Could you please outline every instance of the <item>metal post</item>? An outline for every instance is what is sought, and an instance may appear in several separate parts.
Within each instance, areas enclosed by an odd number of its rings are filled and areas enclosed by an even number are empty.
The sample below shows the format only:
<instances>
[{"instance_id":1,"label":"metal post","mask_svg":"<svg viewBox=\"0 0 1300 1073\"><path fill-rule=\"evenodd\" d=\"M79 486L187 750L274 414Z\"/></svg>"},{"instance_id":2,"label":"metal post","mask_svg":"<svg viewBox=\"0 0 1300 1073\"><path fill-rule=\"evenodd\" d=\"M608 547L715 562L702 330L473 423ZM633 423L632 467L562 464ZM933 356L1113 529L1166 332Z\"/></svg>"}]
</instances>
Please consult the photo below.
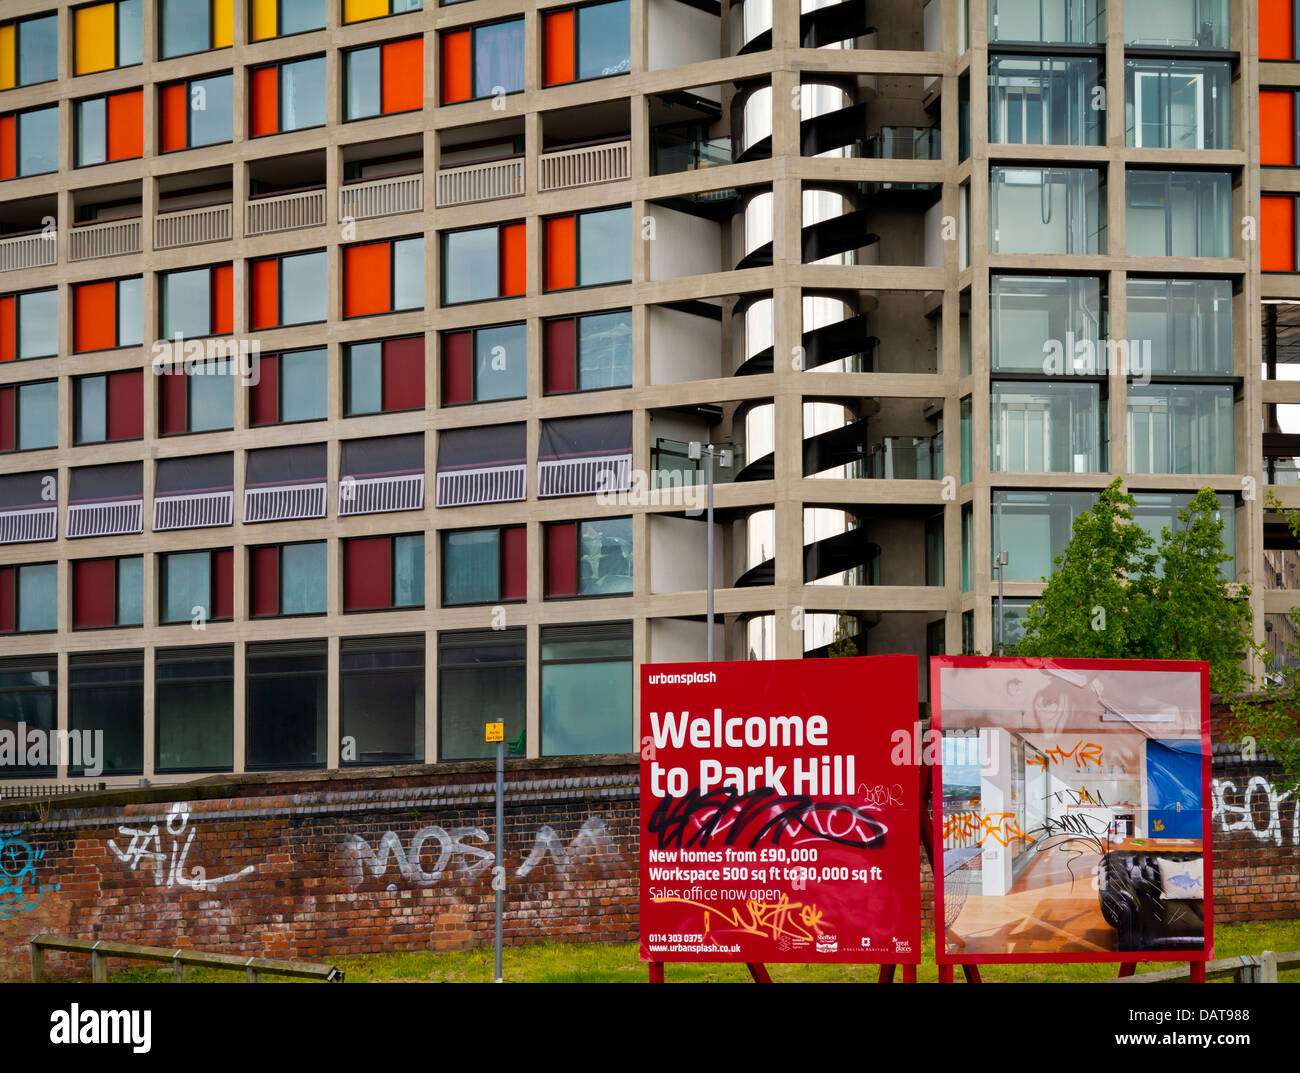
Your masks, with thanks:
<instances>
[{"instance_id":1,"label":"metal post","mask_svg":"<svg viewBox=\"0 0 1300 1073\"><path fill-rule=\"evenodd\" d=\"M496 745L496 844L494 878L495 898L495 982L499 983L503 982L502 947L503 939L504 883L504 832L503 809L504 787L504 741L498 741Z\"/></svg>"},{"instance_id":2,"label":"metal post","mask_svg":"<svg viewBox=\"0 0 1300 1073\"><path fill-rule=\"evenodd\" d=\"M710 444L703 448L707 454L707 546L706 603L707 659L711 663L714 659L714 519L713 474L714 447Z\"/></svg>"},{"instance_id":3,"label":"metal post","mask_svg":"<svg viewBox=\"0 0 1300 1073\"><path fill-rule=\"evenodd\" d=\"M994 567L997 573L997 656L1004 656L1004 639L1003 635L1004 613L1003 578L1004 568L1009 563L1009 553L1000 550L994 561Z\"/></svg>"}]
</instances>

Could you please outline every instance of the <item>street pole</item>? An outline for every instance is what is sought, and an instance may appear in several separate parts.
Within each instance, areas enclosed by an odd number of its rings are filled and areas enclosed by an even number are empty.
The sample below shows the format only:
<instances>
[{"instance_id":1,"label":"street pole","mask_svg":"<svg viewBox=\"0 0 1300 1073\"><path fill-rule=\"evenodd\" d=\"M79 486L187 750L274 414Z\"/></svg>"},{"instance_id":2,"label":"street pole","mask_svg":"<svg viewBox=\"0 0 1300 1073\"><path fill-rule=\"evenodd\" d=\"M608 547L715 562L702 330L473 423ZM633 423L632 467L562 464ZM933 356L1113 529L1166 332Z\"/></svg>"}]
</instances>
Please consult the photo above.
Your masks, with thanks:
<instances>
[{"instance_id":1,"label":"street pole","mask_svg":"<svg viewBox=\"0 0 1300 1073\"><path fill-rule=\"evenodd\" d=\"M503 815L504 785L504 740L498 740L496 744L496 838L494 886L495 892L495 982L499 983L503 982L503 949L504 875L504 824Z\"/></svg>"},{"instance_id":2,"label":"street pole","mask_svg":"<svg viewBox=\"0 0 1300 1073\"><path fill-rule=\"evenodd\" d=\"M706 587L707 591L706 604L707 659L711 663L714 658L714 500L713 477L714 446L710 444L703 449L707 452L707 564Z\"/></svg>"}]
</instances>

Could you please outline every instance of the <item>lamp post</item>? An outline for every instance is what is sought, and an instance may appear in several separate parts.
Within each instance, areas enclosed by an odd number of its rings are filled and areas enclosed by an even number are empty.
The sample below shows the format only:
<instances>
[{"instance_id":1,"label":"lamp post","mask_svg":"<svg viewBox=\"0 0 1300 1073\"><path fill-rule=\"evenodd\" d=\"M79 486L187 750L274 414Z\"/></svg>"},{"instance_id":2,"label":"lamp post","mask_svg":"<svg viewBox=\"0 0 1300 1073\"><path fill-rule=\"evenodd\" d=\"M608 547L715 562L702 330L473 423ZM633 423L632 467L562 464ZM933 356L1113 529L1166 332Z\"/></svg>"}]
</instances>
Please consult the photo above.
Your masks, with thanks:
<instances>
[{"instance_id":1,"label":"lamp post","mask_svg":"<svg viewBox=\"0 0 1300 1073\"><path fill-rule=\"evenodd\" d=\"M688 444L688 458L698 461L707 458L706 473L707 498L706 519L706 541L706 660L711 663L714 658L714 508L713 493L715 456L724 469L732 465L732 451L728 449L718 449L714 445L693 441Z\"/></svg>"},{"instance_id":2,"label":"lamp post","mask_svg":"<svg viewBox=\"0 0 1300 1073\"><path fill-rule=\"evenodd\" d=\"M1003 549L995 557L993 566L997 574L997 647L999 657L1004 655L1003 631L1004 625L1004 609L1003 578L1004 568L1009 564L1009 553Z\"/></svg>"}]
</instances>

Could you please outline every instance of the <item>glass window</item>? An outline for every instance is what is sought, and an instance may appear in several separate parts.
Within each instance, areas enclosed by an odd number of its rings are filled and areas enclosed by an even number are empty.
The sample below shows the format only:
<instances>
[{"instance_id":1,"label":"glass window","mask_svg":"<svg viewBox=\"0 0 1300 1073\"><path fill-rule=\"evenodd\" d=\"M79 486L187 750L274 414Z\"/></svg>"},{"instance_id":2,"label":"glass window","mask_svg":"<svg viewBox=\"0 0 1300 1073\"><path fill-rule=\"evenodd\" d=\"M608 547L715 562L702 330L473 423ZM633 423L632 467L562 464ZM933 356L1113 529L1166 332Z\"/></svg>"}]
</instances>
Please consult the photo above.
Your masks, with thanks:
<instances>
[{"instance_id":1,"label":"glass window","mask_svg":"<svg viewBox=\"0 0 1300 1073\"><path fill-rule=\"evenodd\" d=\"M631 206L617 208L580 214L578 218L578 231L579 285L583 286L603 283L627 281L631 278Z\"/></svg>"},{"instance_id":2,"label":"glass window","mask_svg":"<svg viewBox=\"0 0 1300 1073\"><path fill-rule=\"evenodd\" d=\"M77 166L85 166L105 163L107 158L107 140L106 97L77 102L76 122L77 144Z\"/></svg>"},{"instance_id":3,"label":"glass window","mask_svg":"<svg viewBox=\"0 0 1300 1073\"><path fill-rule=\"evenodd\" d=\"M119 0L117 11L117 30L118 66L125 67L143 63L143 0Z\"/></svg>"},{"instance_id":4,"label":"glass window","mask_svg":"<svg viewBox=\"0 0 1300 1073\"><path fill-rule=\"evenodd\" d=\"M58 49L57 44L57 15L23 20L14 26L18 36L16 63L16 85L25 86L56 80L57 76Z\"/></svg>"},{"instance_id":5,"label":"glass window","mask_svg":"<svg viewBox=\"0 0 1300 1073\"><path fill-rule=\"evenodd\" d=\"M443 234L444 262L443 280L444 302L448 304L494 298L499 295L498 248L498 230L495 226Z\"/></svg>"},{"instance_id":6,"label":"glass window","mask_svg":"<svg viewBox=\"0 0 1300 1073\"><path fill-rule=\"evenodd\" d=\"M579 522L578 563L578 590L580 595L631 593L633 565L632 550L632 518L626 517Z\"/></svg>"},{"instance_id":7,"label":"glass window","mask_svg":"<svg viewBox=\"0 0 1300 1073\"><path fill-rule=\"evenodd\" d=\"M526 687L526 643L523 629L442 633L439 638L439 759L460 760L492 757L496 747L484 742L483 723L491 721L504 722L504 737L509 742L521 738L525 731Z\"/></svg>"},{"instance_id":8,"label":"glass window","mask_svg":"<svg viewBox=\"0 0 1300 1073\"><path fill-rule=\"evenodd\" d=\"M1106 412L1101 405L1100 385L1093 383L1065 384L994 382L991 388L991 469L1003 472L1099 472L1106 468L1103 433Z\"/></svg>"},{"instance_id":9,"label":"glass window","mask_svg":"<svg viewBox=\"0 0 1300 1073\"><path fill-rule=\"evenodd\" d=\"M1228 49L1230 44L1228 0L1124 0L1124 44L1158 47Z\"/></svg>"},{"instance_id":10,"label":"glass window","mask_svg":"<svg viewBox=\"0 0 1300 1073\"><path fill-rule=\"evenodd\" d=\"M627 0L578 8L577 13L577 77L581 80L627 72L630 68L630 4Z\"/></svg>"},{"instance_id":11,"label":"glass window","mask_svg":"<svg viewBox=\"0 0 1300 1073\"><path fill-rule=\"evenodd\" d=\"M293 644L248 645L247 661L247 766L250 770L319 766L326 764L327 650L325 641L307 641Z\"/></svg>"},{"instance_id":12,"label":"glass window","mask_svg":"<svg viewBox=\"0 0 1300 1073\"><path fill-rule=\"evenodd\" d=\"M1154 384L1145 386L1131 384L1128 395L1128 434L1129 470L1138 473L1216 474L1232 473L1234 468L1233 389L1232 385Z\"/></svg>"},{"instance_id":13,"label":"glass window","mask_svg":"<svg viewBox=\"0 0 1300 1073\"><path fill-rule=\"evenodd\" d=\"M1232 375L1233 370L1233 289L1231 280L1173 279L1145 279L1129 277L1127 285L1127 325L1131 366L1135 373L1178 374Z\"/></svg>"},{"instance_id":14,"label":"glass window","mask_svg":"<svg viewBox=\"0 0 1300 1073\"><path fill-rule=\"evenodd\" d=\"M16 628L18 632L48 631L57 629L57 565L52 563L21 566L17 568L16 617Z\"/></svg>"},{"instance_id":15,"label":"glass window","mask_svg":"<svg viewBox=\"0 0 1300 1073\"><path fill-rule=\"evenodd\" d=\"M1012 599L1008 598L1003 600L1002 635L1002 642L1005 650L1009 655L1023 639L1024 619L1029 609L1035 601L1031 599ZM998 639L996 628L997 600L993 602L992 614L994 629L993 641L996 647Z\"/></svg>"},{"instance_id":16,"label":"glass window","mask_svg":"<svg viewBox=\"0 0 1300 1073\"><path fill-rule=\"evenodd\" d=\"M412 534L395 537L393 545L393 581L394 607L421 607L424 603L424 534Z\"/></svg>"},{"instance_id":17,"label":"glass window","mask_svg":"<svg viewBox=\"0 0 1300 1073\"><path fill-rule=\"evenodd\" d=\"M205 619L211 617L210 551L173 553L162 556L162 623L190 622L195 615L194 608L201 608Z\"/></svg>"},{"instance_id":18,"label":"glass window","mask_svg":"<svg viewBox=\"0 0 1300 1073\"><path fill-rule=\"evenodd\" d=\"M16 445L18 450L38 449L57 446L58 422L58 394L57 381L44 382L18 385L17 392L18 414Z\"/></svg>"},{"instance_id":19,"label":"glass window","mask_svg":"<svg viewBox=\"0 0 1300 1073\"><path fill-rule=\"evenodd\" d=\"M1089 168L1047 168L993 167L991 171L990 214L992 252L1094 254L1105 252L1105 202L1100 172Z\"/></svg>"},{"instance_id":20,"label":"glass window","mask_svg":"<svg viewBox=\"0 0 1300 1073\"><path fill-rule=\"evenodd\" d=\"M340 730L344 740L341 755L343 764L385 764L422 761L424 757L424 640L422 636L391 638L344 639L341 649L340 676L341 693Z\"/></svg>"},{"instance_id":21,"label":"glass window","mask_svg":"<svg viewBox=\"0 0 1300 1073\"><path fill-rule=\"evenodd\" d=\"M0 723L11 727L21 723L32 729L51 731L57 727L57 662L54 656L0 660ZM9 778L29 779L51 777L58 773L54 765L16 767L0 765L0 779Z\"/></svg>"},{"instance_id":22,"label":"glass window","mask_svg":"<svg viewBox=\"0 0 1300 1073\"><path fill-rule=\"evenodd\" d=\"M326 24L325 0L279 0L279 37L324 28Z\"/></svg>"},{"instance_id":23,"label":"glass window","mask_svg":"<svg viewBox=\"0 0 1300 1073\"><path fill-rule=\"evenodd\" d=\"M475 28L473 65L474 93L475 98L492 96L499 92L517 92L523 90L524 64L524 19L509 21Z\"/></svg>"},{"instance_id":24,"label":"glass window","mask_svg":"<svg viewBox=\"0 0 1300 1073\"><path fill-rule=\"evenodd\" d=\"M541 638L542 669L541 753L546 756L612 753L627 753L633 750L632 715L633 677L630 627L621 623L598 627L543 627Z\"/></svg>"},{"instance_id":25,"label":"glass window","mask_svg":"<svg viewBox=\"0 0 1300 1073\"><path fill-rule=\"evenodd\" d=\"M1126 175L1126 244L1129 255L1196 257L1228 257L1232 255L1231 212L1231 176L1225 172L1130 171Z\"/></svg>"},{"instance_id":26,"label":"glass window","mask_svg":"<svg viewBox=\"0 0 1300 1073\"><path fill-rule=\"evenodd\" d=\"M1163 529L1180 530L1184 527L1178 513L1188 507L1195 493L1158 493L1134 492L1135 505L1132 511L1133 520L1151 536L1154 550L1161 544ZM1235 548L1235 505L1232 495L1218 494L1219 509L1218 518L1223 521L1222 538L1226 552L1233 557L1220 566L1221 576L1228 581L1236 581ZM1164 567L1157 561L1157 575L1162 574Z\"/></svg>"},{"instance_id":27,"label":"glass window","mask_svg":"<svg viewBox=\"0 0 1300 1073\"><path fill-rule=\"evenodd\" d=\"M988 0L988 37L990 41L1065 44L1097 44L1104 40L1105 20L1105 0Z\"/></svg>"},{"instance_id":28,"label":"glass window","mask_svg":"<svg viewBox=\"0 0 1300 1073\"><path fill-rule=\"evenodd\" d=\"M280 131L289 131L322 126L326 123L326 57L320 56L282 64L279 69L280 85Z\"/></svg>"},{"instance_id":29,"label":"glass window","mask_svg":"<svg viewBox=\"0 0 1300 1073\"><path fill-rule=\"evenodd\" d=\"M178 333L187 338L201 338L209 335L211 328L210 314L211 310L210 272L208 268L167 272L160 276L160 298L162 314L162 337L169 339Z\"/></svg>"},{"instance_id":30,"label":"glass window","mask_svg":"<svg viewBox=\"0 0 1300 1073\"><path fill-rule=\"evenodd\" d=\"M283 545L280 550L281 615L323 614L326 610L327 588L327 544L323 541Z\"/></svg>"},{"instance_id":31,"label":"glass window","mask_svg":"<svg viewBox=\"0 0 1300 1073\"><path fill-rule=\"evenodd\" d=\"M1104 110L1098 107L1099 61L1095 58L1068 58L992 56L989 62L989 138L991 142L1042 145L1097 145L1102 143Z\"/></svg>"},{"instance_id":32,"label":"glass window","mask_svg":"<svg viewBox=\"0 0 1300 1073\"><path fill-rule=\"evenodd\" d=\"M973 511L971 505L964 505L961 510L961 584L962 592L970 592L973 586L972 579L973 547Z\"/></svg>"},{"instance_id":33,"label":"glass window","mask_svg":"<svg viewBox=\"0 0 1300 1073\"><path fill-rule=\"evenodd\" d=\"M159 14L161 25L161 58L169 58L205 51L211 48L210 0L160 0Z\"/></svg>"},{"instance_id":34,"label":"glass window","mask_svg":"<svg viewBox=\"0 0 1300 1073\"><path fill-rule=\"evenodd\" d=\"M381 51L379 47L355 49L345 54L345 76L347 89L346 100L346 119L350 120L378 116L382 112L381 89Z\"/></svg>"},{"instance_id":35,"label":"glass window","mask_svg":"<svg viewBox=\"0 0 1300 1073\"><path fill-rule=\"evenodd\" d=\"M383 412L383 373L382 344L377 342L351 344L347 349L347 398L346 413L351 415Z\"/></svg>"},{"instance_id":36,"label":"glass window","mask_svg":"<svg viewBox=\"0 0 1300 1073\"><path fill-rule=\"evenodd\" d=\"M58 349L58 293L56 289L50 289L17 295L18 328L17 333L17 357L23 359L57 355Z\"/></svg>"},{"instance_id":37,"label":"glass window","mask_svg":"<svg viewBox=\"0 0 1300 1073\"><path fill-rule=\"evenodd\" d=\"M143 306L142 302L143 286L142 276L119 280L117 284L118 334L118 345L122 347L143 345Z\"/></svg>"},{"instance_id":38,"label":"glass window","mask_svg":"<svg viewBox=\"0 0 1300 1073\"><path fill-rule=\"evenodd\" d=\"M589 390L631 385L632 379L632 314L630 310L582 317L577 319L578 370L578 390Z\"/></svg>"},{"instance_id":39,"label":"glass window","mask_svg":"<svg viewBox=\"0 0 1300 1073\"><path fill-rule=\"evenodd\" d=\"M188 400L189 432L233 429L234 390L234 370L230 359L219 359L196 366L195 371L186 373L186 385L189 393Z\"/></svg>"},{"instance_id":40,"label":"glass window","mask_svg":"<svg viewBox=\"0 0 1300 1073\"><path fill-rule=\"evenodd\" d=\"M959 432L961 441L961 484L969 483L973 478L973 426L972 403L971 396L960 400L959 420L960 424Z\"/></svg>"},{"instance_id":41,"label":"glass window","mask_svg":"<svg viewBox=\"0 0 1300 1073\"><path fill-rule=\"evenodd\" d=\"M1102 324L1105 313L1100 279L1080 277L1045 277L992 275L990 282L990 361L992 370L1090 374L1106 371Z\"/></svg>"},{"instance_id":42,"label":"glass window","mask_svg":"<svg viewBox=\"0 0 1300 1073\"><path fill-rule=\"evenodd\" d=\"M143 769L144 694L142 653L133 652L89 655L72 654L69 658L69 729L79 733L102 734L101 755L95 759L105 775L138 775ZM84 764L68 766L69 776L83 777L89 773Z\"/></svg>"},{"instance_id":43,"label":"glass window","mask_svg":"<svg viewBox=\"0 0 1300 1073\"><path fill-rule=\"evenodd\" d=\"M1004 577L1009 580L1037 581L1049 577L1054 571L1054 559L1063 552L1071 537L1074 518L1092 508L1097 498L1092 492L994 490L992 494L992 555L1005 550L1009 555Z\"/></svg>"},{"instance_id":44,"label":"glass window","mask_svg":"<svg viewBox=\"0 0 1300 1073\"><path fill-rule=\"evenodd\" d=\"M421 309L424 303L423 237L398 240L393 243L393 282L394 310Z\"/></svg>"},{"instance_id":45,"label":"glass window","mask_svg":"<svg viewBox=\"0 0 1300 1073\"><path fill-rule=\"evenodd\" d=\"M188 144L190 148L231 142L233 138L233 116L232 75L228 73L205 78L192 80L188 85L190 112L190 139Z\"/></svg>"},{"instance_id":46,"label":"glass window","mask_svg":"<svg viewBox=\"0 0 1300 1073\"><path fill-rule=\"evenodd\" d=\"M48 173L58 170L59 107L55 105L21 113L17 117L17 128L19 147L18 175L25 176Z\"/></svg>"},{"instance_id":47,"label":"glass window","mask_svg":"<svg viewBox=\"0 0 1300 1073\"><path fill-rule=\"evenodd\" d=\"M326 348L291 352L280 355L280 395L281 419L284 423L324 419L327 415L328 371Z\"/></svg>"},{"instance_id":48,"label":"glass window","mask_svg":"<svg viewBox=\"0 0 1300 1073\"><path fill-rule=\"evenodd\" d=\"M79 444L104 442L107 438L107 376L89 376L76 380L77 393L75 442Z\"/></svg>"},{"instance_id":49,"label":"glass window","mask_svg":"<svg viewBox=\"0 0 1300 1073\"><path fill-rule=\"evenodd\" d=\"M443 583L442 602L444 606L496 602L500 595L500 535L497 527L473 530L446 531L442 534L443 560Z\"/></svg>"},{"instance_id":50,"label":"glass window","mask_svg":"<svg viewBox=\"0 0 1300 1073\"><path fill-rule=\"evenodd\" d=\"M117 626L139 625L143 624L143 558L139 556L121 558L117 560Z\"/></svg>"},{"instance_id":51,"label":"glass window","mask_svg":"<svg viewBox=\"0 0 1300 1073\"><path fill-rule=\"evenodd\" d=\"M523 398L526 394L526 325L521 323L481 329L475 333L475 353L476 357L475 394L477 401Z\"/></svg>"},{"instance_id":52,"label":"glass window","mask_svg":"<svg viewBox=\"0 0 1300 1073\"><path fill-rule=\"evenodd\" d=\"M230 647L159 650L155 664L155 705L156 767L157 771L226 771L233 766L234 661Z\"/></svg>"},{"instance_id":53,"label":"glass window","mask_svg":"<svg viewBox=\"0 0 1300 1073\"><path fill-rule=\"evenodd\" d=\"M1137 60L1126 61L1126 141L1129 146L1149 148L1199 149L1232 149L1230 110L1231 88L1231 65L1227 62L1164 61L1147 59Z\"/></svg>"},{"instance_id":54,"label":"glass window","mask_svg":"<svg viewBox=\"0 0 1300 1073\"><path fill-rule=\"evenodd\" d=\"M279 291L282 319L283 326L322 322L327 318L326 251L314 252L285 256L280 259L280 276Z\"/></svg>"}]
</instances>

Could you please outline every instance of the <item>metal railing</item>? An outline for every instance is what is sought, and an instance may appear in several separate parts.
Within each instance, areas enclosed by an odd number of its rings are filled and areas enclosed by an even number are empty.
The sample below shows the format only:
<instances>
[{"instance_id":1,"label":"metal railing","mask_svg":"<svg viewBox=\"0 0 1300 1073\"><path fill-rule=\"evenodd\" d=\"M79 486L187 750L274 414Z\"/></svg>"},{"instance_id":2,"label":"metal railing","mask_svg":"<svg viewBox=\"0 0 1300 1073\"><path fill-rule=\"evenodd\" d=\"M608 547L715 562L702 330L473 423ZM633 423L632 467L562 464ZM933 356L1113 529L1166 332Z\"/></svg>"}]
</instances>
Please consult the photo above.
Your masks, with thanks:
<instances>
[{"instance_id":1,"label":"metal railing","mask_svg":"<svg viewBox=\"0 0 1300 1073\"><path fill-rule=\"evenodd\" d=\"M436 179L437 206L443 207L524 195L524 161L521 156L505 159L453 167L439 170Z\"/></svg>"},{"instance_id":2,"label":"metal railing","mask_svg":"<svg viewBox=\"0 0 1300 1073\"><path fill-rule=\"evenodd\" d=\"M340 516L422 509L424 504L424 473L371 478L355 478L346 476L340 479L337 512Z\"/></svg>"},{"instance_id":3,"label":"metal railing","mask_svg":"<svg viewBox=\"0 0 1300 1073\"><path fill-rule=\"evenodd\" d=\"M162 496L156 495L154 500L153 531L232 525L233 491Z\"/></svg>"},{"instance_id":4,"label":"metal railing","mask_svg":"<svg viewBox=\"0 0 1300 1073\"><path fill-rule=\"evenodd\" d=\"M436 507L449 507L485 503L517 501L525 499L526 479L526 464L513 465L477 468L437 474Z\"/></svg>"},{"instance_id":5,"label":"metal railing","mask_svg":"<svg viewBox=\"0 0 1300 1073\"><path fill-rule=\"evenodd\" d=\"M942 155L940 129L935 127L886 126L867 139L866 155L871 158L914 160L940 160Z\"/></svg>"},{"instance_id":6,"label":"metal railing","mask_svg":"<svg viewBox=\"0 0 1300 1073\"><path fill-rule=\"evenodd\" d=\"M4 272L52 266L57 262L57 244L54 231L25 235L0 239L0 272Z\"/></svg>"},{"instance_id":7,"label":"metal railing","mask_svg":"<svg viewBox=\"0 0 1300 1073\"><path fill-rule=\"evenodd\" d=\"M339 189L339 221L368 219L423 210L424 202L424 178L422 173L386 177L345 185Z\"/></svg>"},{"instance_id":8,"label":"metal railing","mask_svg":"<svg viewBox=\"0 0 1300 1073\"><path fill-rule=\"evenodd\" d=\"M67 538L78 538L142 533L143 499L133 499L106 503L69 505L67 510L66 533Z\"/></svg>"},{"instance_id":9,"label":"metal railing","mask_svg":"<svg viewBox=\"0 0 1300 1073\"><path fill-rule=\"evenodd\" d=\"M9 800L22 800L27 799L40 800L80 793L102 791L108 788L106 782L85 784L54 783L46 785L38 784L8 784L0 783L0 799Z\"/></svg>"},{"instance_id":10,"label":"metal railing","mask_svg":"<svg viewBox=\"0 0 1300 1073\"><path fill-rule=\"evenodd\" d=\"M125 220L116 220L77 226L70 231L69 260L74 262L137 253L141 251L141 219L134 218Z\"/></svg>"},{"instance_id":11,"label":"metal railing","mask_svg":"<svg viewBox=\"0 0 1300 1073\"><path fill-rule=\"evenodd\" d=\"M314 484L272 486L245 489L243 522L250 523L324 517L326 513L326 482Z\"/></svg>"},{"instance_id":12,"label":"metal railing","mask_svg":"<svg viewBox=\"0 0 1300 1073\"><path fill-rule=\"evenodd\" d=\"M219 954L190 950L162 948L40 934L30 940L32 982L45 982L44 955L47 950L89 954L91 958L91 982L104 983L108 981L107 963L110 958L172 963L174 982L184 982L187 968L193 966L245 973L247 983L259 983L262 976L279 976L335 983L344 982L344 971L330 964Z\"/></svg>"},{"instance_id":13,"label":"metal railing","mask_svg":"<svg viewBox=\"0 0 1300 1073\"><path fill-rule=\"evenodd\" d=\"M232 204L226 203L159 214L154 220L154 248L159 249L176 248L213 242L230 240L232 236Z\"/></svg>"},{"instance_id":14,"label":"metal railing","mask_svg":"<svg viewBox=\"0 0 1300 1073\"><path fill-rule=\"evenodd\" d=\"M247 201L245 215L245 234L251 236L294 230L324 225L326 221L326 191L322 188L260 198Z\"/></svg>"},{"instance_id":15,"label":"metal railing","mask_svg":"<svg viewBox=\"0 0 1300 1073\"><path fill-rule=\"evenodd\" d=\"M8 511L0 511L0 544L54 540L57 535L57 505Z\"/></svg>"},{"instance_id":16,"label":"metal railing","mask_svg":"<svg viewBox=\"0 0 1300 1073\"><path fill-rule=\"evenodd\" d=\"M598 491L613 492L627 490L631 485L631 454L620 454L579 459L545 460L538 463L538 497L592 494Z\"/></svg>"},{"instance_id":17,"label":"metal railing","mask_svg":"<svg viewBox=\"0 0 1300 1073\"><path fill-rule=\"evenodd\" d=\"M878 479L941 480L943 476L943 453L941 437L920 437L886 436L878 443L871 446L869 471L871 478Z\"/></svg>"},{"instance_id":18,"label":"metal railing","mask_svg":"<svg viewBox=\"0 0 1300 1073\"><path fill-rule=\"evenodd\" d=\"M585 186L627 179L630 174L630 140L586 146L542 154L539 164L539 189L543 191Z\"/></svg>"}]
</instances>

